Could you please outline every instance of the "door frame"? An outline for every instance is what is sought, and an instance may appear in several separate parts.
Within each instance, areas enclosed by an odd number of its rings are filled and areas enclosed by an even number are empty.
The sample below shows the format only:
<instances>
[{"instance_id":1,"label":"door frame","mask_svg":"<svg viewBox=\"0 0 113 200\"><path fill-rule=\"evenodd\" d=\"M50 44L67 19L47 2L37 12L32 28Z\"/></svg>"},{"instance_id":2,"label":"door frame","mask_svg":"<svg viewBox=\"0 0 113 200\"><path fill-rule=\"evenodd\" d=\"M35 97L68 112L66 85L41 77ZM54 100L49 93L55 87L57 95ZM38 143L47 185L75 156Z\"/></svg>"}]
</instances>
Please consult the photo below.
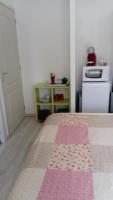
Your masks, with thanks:
<instances>
[{"instance_id":1,"label":"door frame","mask_svg":"<svg viewBox=\"0 0 113 200\"><path fill-rule=\"evenodd\" d=\"M3 91L2 82L2 78L0 78L0 120L1 128L0 135L0 139L2 143L6 143L7 139L9 135L9 131L7 119L5 105L4 101L5 103L4 98Z\"/></svg>"},{"instance_id":2,"label":"door frame","mask_svg":"<svg viewBox=\"0 0 113 200\"><path fill-rule=\"evenodd\" d=\"M75 79L76 73L75 75L76 71L76 0L70 0L70 74L71 90L71 112L75 112L76 106L76 84L75 86L76 82Z\"/></svg>"}]
</instances>

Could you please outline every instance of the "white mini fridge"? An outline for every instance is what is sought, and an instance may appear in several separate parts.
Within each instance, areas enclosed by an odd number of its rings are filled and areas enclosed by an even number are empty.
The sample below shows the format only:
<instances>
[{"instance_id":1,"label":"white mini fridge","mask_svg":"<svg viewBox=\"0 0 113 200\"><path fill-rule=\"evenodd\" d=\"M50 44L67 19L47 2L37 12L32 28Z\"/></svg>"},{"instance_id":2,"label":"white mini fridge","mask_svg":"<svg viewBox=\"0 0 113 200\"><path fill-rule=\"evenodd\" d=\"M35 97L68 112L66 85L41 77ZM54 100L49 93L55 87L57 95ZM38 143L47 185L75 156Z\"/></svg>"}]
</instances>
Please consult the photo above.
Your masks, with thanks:
<instances>
[{"instance_id":1,"label":"white mini fridge","mask_svg":"<svg viewBox=\"0 0 113 200\"><path fill-rule=\"evenodd\" d=\"M84 67L83 72L82 92L82 112L89 113L108 113L109 111L110 98L111 88L110 67L106 66L107 67L100 66L96 67Z\"/></svg>"},{"instance_id":2,"label":"white mini fridge","mask_svg":"<svg viewBox=\"0 0 113 200\"><path fill-rule=\"evenodd\" d=\"M93 113L108 113L109 111L110 94L111 88L111 83L107 82L101 82L97 83L93 82L94 83L90 83L86 82L88 83L83 83L82 94L82 112Z\"/></svg>"}]
</instances>

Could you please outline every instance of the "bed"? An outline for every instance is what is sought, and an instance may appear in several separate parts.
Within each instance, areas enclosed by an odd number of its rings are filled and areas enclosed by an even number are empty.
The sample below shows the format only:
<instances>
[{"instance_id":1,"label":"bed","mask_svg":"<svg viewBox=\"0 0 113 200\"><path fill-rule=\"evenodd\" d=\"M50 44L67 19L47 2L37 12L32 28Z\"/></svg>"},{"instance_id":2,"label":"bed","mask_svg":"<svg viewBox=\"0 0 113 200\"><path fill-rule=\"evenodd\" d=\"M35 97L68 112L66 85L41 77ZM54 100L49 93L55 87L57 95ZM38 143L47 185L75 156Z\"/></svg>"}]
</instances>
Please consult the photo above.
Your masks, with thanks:
<instances>
[{"instance_id":1,"label":"bed","mask_svg":"<svg viewBox=\"0 0 113 200\"><path fill-rule=\"evenodd\" d=\"M33 145L26 161L25 166L18 179L8 200L113 200L113 115L104 115L98 114L100 115L87 114L89 115L81 114L65 114L54 114L49 117L44 124L40 132L40 137L38 136Z\"/></svg>"}]
</instances>

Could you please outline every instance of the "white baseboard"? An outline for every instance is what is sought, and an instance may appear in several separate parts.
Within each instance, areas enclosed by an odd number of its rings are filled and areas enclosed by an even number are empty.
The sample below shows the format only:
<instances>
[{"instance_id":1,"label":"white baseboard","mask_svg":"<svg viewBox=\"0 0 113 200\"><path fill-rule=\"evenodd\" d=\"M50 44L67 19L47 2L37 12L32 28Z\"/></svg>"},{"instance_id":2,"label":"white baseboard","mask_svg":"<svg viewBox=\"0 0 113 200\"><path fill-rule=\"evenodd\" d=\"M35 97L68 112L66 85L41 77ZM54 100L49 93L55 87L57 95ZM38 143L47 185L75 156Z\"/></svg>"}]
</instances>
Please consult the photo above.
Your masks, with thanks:
<instances>
[{"instance_id":1,"label":"white baseboard","mask_svg":"<svg viewBox=\"0 0 113 200\"><path fill-rule=\"evenodd\" d=\"M25 113L25 117L36 117L36 114L34 113Z\"/></svg>"}]
</instances>

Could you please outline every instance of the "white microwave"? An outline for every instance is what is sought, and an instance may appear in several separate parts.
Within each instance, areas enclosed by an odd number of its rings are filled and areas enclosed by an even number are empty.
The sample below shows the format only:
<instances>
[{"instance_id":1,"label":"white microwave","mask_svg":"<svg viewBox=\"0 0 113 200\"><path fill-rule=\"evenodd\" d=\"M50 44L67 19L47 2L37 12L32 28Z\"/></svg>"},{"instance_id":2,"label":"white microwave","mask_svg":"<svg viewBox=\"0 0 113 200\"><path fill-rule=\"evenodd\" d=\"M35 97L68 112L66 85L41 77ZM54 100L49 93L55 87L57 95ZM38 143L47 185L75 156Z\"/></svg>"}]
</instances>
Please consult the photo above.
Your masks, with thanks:
<instances>
[{"instance_id":1,"label":"white microwave","mask_svg":"<svg viewBox=\"0 0 113 200\"><path fill-rule=\"evenodd\" d=\"M86 67L83 67L83 82L107 82L111 81L111 67L109 66L90 66L92 67L88 66L84 66Z\"/></svg>"}]
</instances>

